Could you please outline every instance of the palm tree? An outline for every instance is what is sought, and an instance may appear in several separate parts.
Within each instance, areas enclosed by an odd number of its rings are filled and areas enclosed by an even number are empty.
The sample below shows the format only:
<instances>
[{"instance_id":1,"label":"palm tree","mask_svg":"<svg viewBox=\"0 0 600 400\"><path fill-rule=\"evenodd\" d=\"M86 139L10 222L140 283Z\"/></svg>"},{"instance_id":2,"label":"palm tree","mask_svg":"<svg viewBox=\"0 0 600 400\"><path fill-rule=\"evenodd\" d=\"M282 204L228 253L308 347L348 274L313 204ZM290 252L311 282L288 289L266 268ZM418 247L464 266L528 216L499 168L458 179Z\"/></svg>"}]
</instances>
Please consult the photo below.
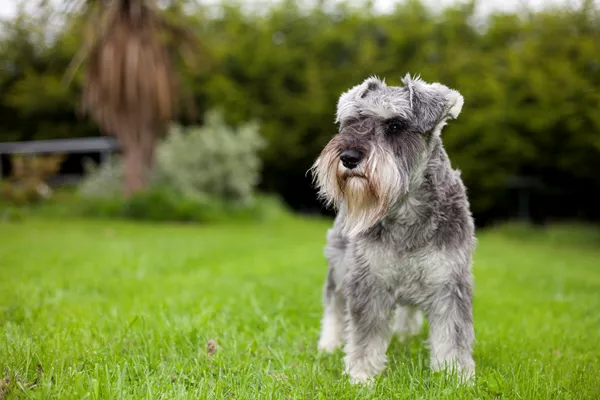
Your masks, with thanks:
<instances>
[{"instance_id":1,"label":"palm tree","mask_svg":"<svg viewBox=\"0 0 600 400\"><path fill-rule=\"evenodd\" d=\"M85 18L86 31L82 47L73 59L65 76L67 80L71 80L76 70L84 63L84 76L81 111L91 117L104 133L115 136L123 149L124 171L124 195L128 196L147 187L149 175L154 163L156 143L166 130L166 125L175 115L179 98L179 76L176 69L175 49L185 50L184 59L190 62L191 46L196 44L194 36L181 25L168 20L166 12L158 7L156 0L65 0L69 6L75 7L76 14Z\"/></svg>"}]
</instances>

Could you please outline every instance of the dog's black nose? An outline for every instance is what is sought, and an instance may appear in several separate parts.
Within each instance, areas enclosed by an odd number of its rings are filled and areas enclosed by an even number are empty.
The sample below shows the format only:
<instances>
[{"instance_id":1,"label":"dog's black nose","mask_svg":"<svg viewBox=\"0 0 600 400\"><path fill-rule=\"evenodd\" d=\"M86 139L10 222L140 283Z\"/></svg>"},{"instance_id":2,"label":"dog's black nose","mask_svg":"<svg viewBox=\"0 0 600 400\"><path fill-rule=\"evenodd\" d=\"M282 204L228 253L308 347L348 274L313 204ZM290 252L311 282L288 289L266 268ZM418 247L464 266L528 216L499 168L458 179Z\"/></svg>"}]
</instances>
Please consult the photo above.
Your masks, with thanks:
<instances>
[{"instance_id":1,"label":"dog's black nose","mask_svg":"<svg viewBox=\"0 0 600 400\"><path fill-rule=\"evenodd\" d=\"M344 167L349 169L353 169L359 164L363 157L362 153L355 149L345 150L341 155L340 158Z\"/></svg>"}]
</instances>

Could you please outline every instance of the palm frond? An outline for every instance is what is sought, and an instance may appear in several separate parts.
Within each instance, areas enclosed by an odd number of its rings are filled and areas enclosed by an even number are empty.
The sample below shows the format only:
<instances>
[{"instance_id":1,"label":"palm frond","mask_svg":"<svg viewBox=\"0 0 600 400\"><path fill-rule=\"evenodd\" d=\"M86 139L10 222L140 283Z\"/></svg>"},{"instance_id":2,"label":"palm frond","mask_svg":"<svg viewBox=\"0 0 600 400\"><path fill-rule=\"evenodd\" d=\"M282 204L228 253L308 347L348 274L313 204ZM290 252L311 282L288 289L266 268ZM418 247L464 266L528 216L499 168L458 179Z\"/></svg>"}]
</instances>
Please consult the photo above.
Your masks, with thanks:
<instances>
[{"instance_id":1,"label":"palm frond","mask_svg":"<svg viewBox=\"0 0 600 400\"><path fill-rule=\"evenodd\" d=\"M84 87L82 99L82 111L90 115L104 131L118 135L118 131L141 132L154 125L173 118L180 95L179 81L171 49L176 48L187 66L193 66L199 42L191 31L167 18L157 5L155 0L66 0L67 5L77 11L79 16L85 18L88 25L82 47L73 59L64 76L64 83L70 82L77 70L86 63Z\"/></svg>"}]
</instances>

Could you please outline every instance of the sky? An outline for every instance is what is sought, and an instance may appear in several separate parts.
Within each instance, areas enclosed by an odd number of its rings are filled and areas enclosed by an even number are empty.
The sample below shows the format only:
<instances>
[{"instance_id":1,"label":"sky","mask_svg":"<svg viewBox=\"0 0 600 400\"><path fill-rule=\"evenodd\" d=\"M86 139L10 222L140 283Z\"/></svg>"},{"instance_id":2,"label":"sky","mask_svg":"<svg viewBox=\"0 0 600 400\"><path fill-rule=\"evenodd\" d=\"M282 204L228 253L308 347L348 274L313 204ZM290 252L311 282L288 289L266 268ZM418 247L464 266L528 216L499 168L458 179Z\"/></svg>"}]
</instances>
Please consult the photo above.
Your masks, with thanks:
<instances>
[{"instance_id":1,"label":"sky","mask_svg":"<svg viewBox=\"0 0 600 400\"><path fill-rule=\"evenodd\" d=\"M545 6L568 4L577 4L582 0L480 0L479 4L478 14L484 15L491 11L509 11L514 10L525 4L534 9L538 9ZM14 16L18 0L0 0L0 17L7 18ZM377 10L383 12L393 9L394 5L402 0L373 0ZM425 0L428 4L443 6L462 1L460 0ZM214 4L219 2L215 0L198 0L199 3L207 3ZM244 3L252 3L258 0L238 0ZM51 0L56 4L61 0ZM35 0L29 0L28 3L35 3ZM600 0L595 0L596 3L600 4ZM260 0L261 3L266 0Z\"/></svg>"}]
</instances>

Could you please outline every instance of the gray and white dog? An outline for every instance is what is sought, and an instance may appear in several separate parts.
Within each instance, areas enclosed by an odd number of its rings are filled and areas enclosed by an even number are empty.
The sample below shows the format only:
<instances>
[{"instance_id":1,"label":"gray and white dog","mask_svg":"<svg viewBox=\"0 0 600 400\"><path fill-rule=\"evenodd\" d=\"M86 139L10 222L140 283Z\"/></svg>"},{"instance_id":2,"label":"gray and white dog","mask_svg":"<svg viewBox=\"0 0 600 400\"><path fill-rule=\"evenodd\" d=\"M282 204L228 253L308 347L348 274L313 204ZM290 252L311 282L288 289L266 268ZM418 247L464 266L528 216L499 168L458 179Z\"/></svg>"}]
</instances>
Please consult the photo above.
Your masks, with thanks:
<instances>
[{"instance_id":1,"label":"gray and white dog","mask_svg":"<svg viewBox=\"0 0 600 400\"><path fill-rule=\"evenodd\" d=\"M403 86L387 86L382 80L372 77L342 94L337 107L338 134L331 139L311 168L321 197L338 211L332 228L328 231L325 252L329 267L323 295L325 308L318 347L321 351L332 352L345 340L345 369L352 383L368 383L385 369L387 348L394 330L401 338L419 333L425 313L428 319L432 370L450 369L464 379L473 377L475 366L472 356L473 337L471 256L475 248L474 225L466 193L459 171L453 170L441 139L441 131L447 120L455 119L462 109L463 97L459 92L438 83L430 84L407 74L402 80Z\"/></svg>"}]
</instances>

